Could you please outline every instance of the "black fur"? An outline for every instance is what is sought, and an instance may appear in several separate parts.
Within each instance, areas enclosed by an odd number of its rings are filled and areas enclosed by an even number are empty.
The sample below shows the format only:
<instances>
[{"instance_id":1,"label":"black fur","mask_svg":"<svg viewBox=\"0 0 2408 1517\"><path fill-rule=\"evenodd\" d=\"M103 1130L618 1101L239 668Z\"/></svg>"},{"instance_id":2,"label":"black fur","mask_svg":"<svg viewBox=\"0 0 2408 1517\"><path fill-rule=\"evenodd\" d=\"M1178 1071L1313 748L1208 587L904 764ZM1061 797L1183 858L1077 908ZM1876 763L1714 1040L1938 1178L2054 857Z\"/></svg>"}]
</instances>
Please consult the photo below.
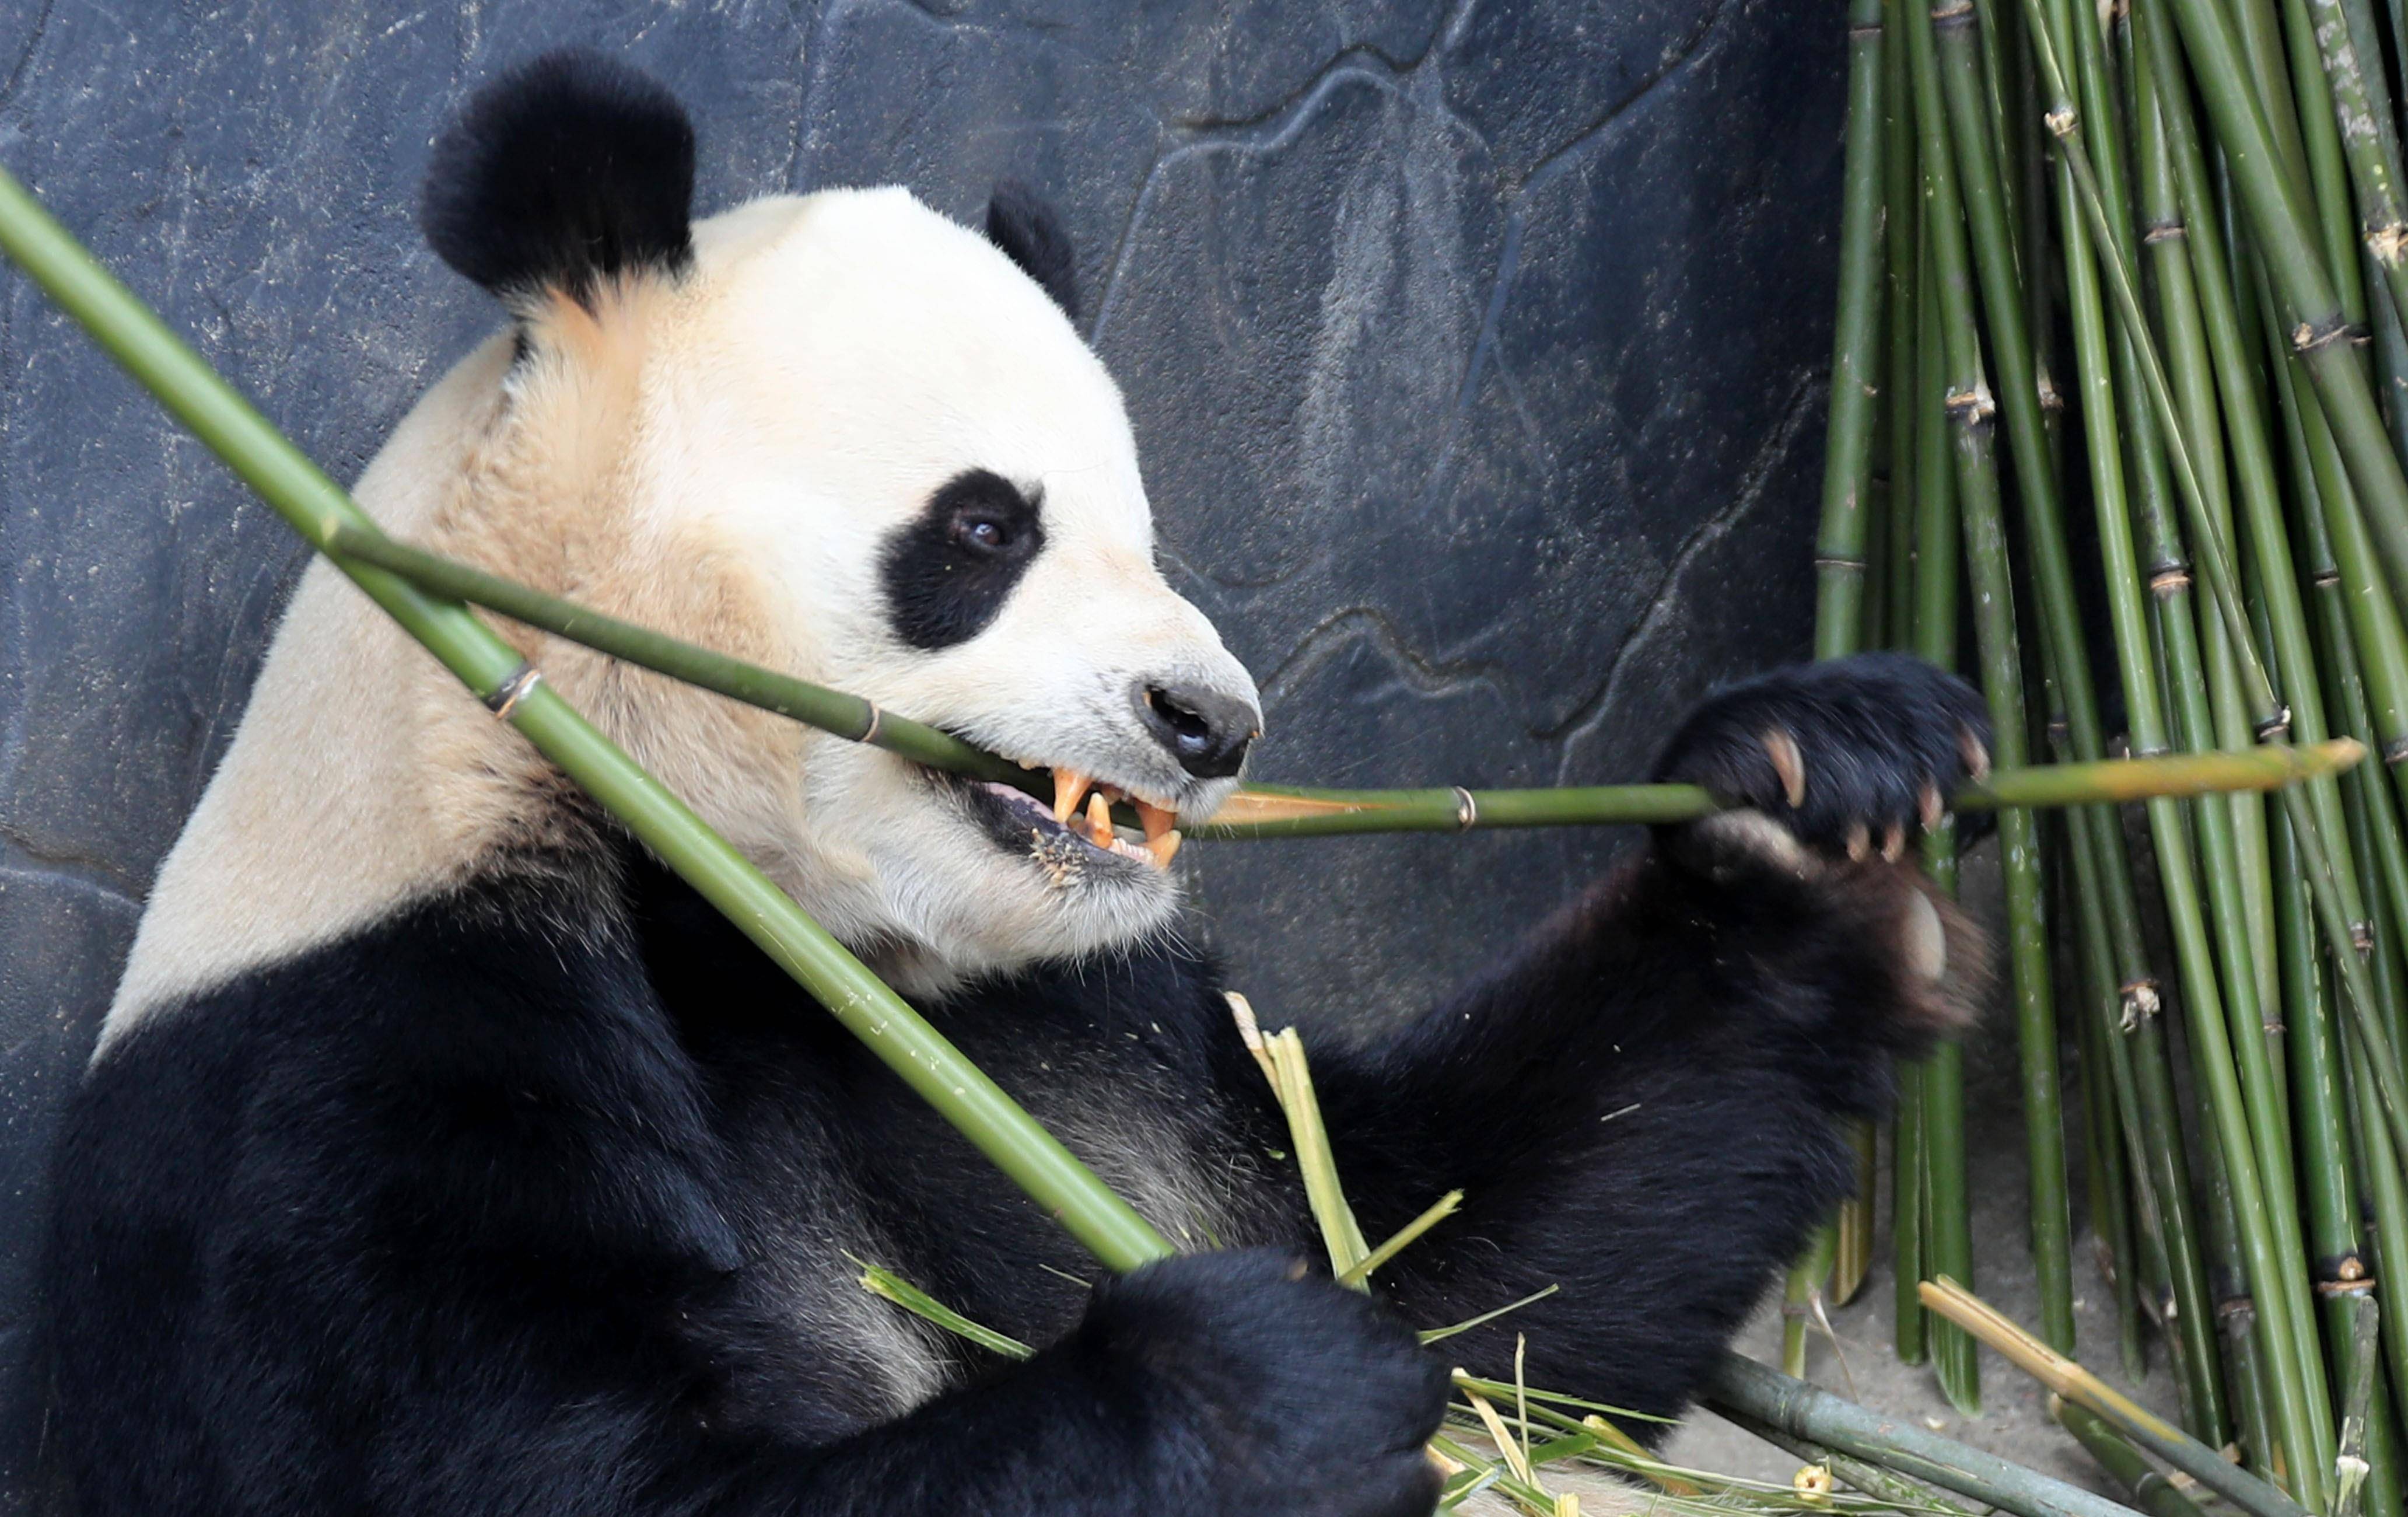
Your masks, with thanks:
<instances>
[{"instance_id":1,"label":"black fur","mask_svg":"<svg viewBox=\"0 0 2408 1517\"><path fill-rule=\"evenodd\" d=\"M988 239L1039 283L1075 324L1082 312L1072 242L1059 210L1023 181L1009 178L996 185L988 206L984 231Z\"/></svg>"},{"instance_id":2,"label":"black fur","mask_svg":"<svg viewBox=\"0 0 2408 1517\"><path fill-rule=\"evenodd\" d=\"M624 65L592 51L566 50L542 55L481 89L436 145L421 199L419 223L431 246L453 269L505 298L554 288L585 302L601 281L639 269L680 274L692 264L691 209L695 151L693 126L680 103L655 80Z\"/></svg>"},{"instance_id":3,"label":"black fur","mask_svg":"<svg viewBox=\"0 0 2408 1517\"><path fill-rule=\"evenodd\" d=\"M65 1124L45 1298L55 1314L62 1445L90 1517L384 1510L434 1514L1045 1513L1422 1514L1434 1488L1417 1450L1439 1416L1443 1365L1402 1329L1454 1322L1554 1282L1560 1293L1445 1346L1450 1359L1498 1373L1526 1334L1530 1381L1650 1413L1678 1413L1770 1278L1849 1181L1841 1119L1882 1110L1891 1059L1928 1041L1889 931L1911 877L1882 863L1690 869L1681 846L1652 850L1476 981L1370 1047L1314 1041L1321 1100L1365 1231L1380 1236L1456 1185L1466 1206L1382 1272L1383 1309L1290 1263L1317 1251L1282 1123L1229 1023L1212 964L1165 942L982 985L928 1013L975 1061L1190 1241L1271 1250L1189 1257L1087 1292L1094 1264L694 893L627 846L601 838L584 857L524 859L350 937L151 1015L97 1062ZM1711 706L1683 730L1687 751L1728 755L1768 720L1788 728L1842 812L1959 775L1953 754L1914 735L1961 719L1963 687L1863 665L1761 682ZM847 1251L893 1266L976 1319L1047 1348L1019 1365L932 1333L860 1293ZM950 1389L914 1410L913 1341L943 1359Z\"/></svg>"},{"instance_id":4,"label":"black fur","mask_svg":"<svg viewBox=\"0 0 2408 1517\"><path fill-rule=\"evenodd\" d=\"M1969 735L1987 751L1992 739L1984 700L1971 686L1928 663L1901 653L1875 653L1784 671L1730 687L1677 730L1656 765L1656 778L1697 782L1722 798L1781 816L1806 841L1824 849L1843 847L1851 825L1862 821L1874 831L1916 824L1923 779L1962 772L1960 735ZM1767 730L1787 730L1801 748L1824 756L1808 769L1803 802L1793 811L1762 739ZM1909 725L1896 719L1899 711L1928 711L1932 720Z\"/></svg>"},{"instance_id":5,"label":"black fur","mask_svg":"<svg viewBox=\"0 0 2408 1517\"><path fill-rule=\"evenodd\" d=\"M896 530L882 548L881 566L891 628L903 642L917 649L936 650L967 641L989 626L1044 544L1041 501L989 470L976 469L958 475L938 490L919 517Z\"/></svg>"}]
</instances>

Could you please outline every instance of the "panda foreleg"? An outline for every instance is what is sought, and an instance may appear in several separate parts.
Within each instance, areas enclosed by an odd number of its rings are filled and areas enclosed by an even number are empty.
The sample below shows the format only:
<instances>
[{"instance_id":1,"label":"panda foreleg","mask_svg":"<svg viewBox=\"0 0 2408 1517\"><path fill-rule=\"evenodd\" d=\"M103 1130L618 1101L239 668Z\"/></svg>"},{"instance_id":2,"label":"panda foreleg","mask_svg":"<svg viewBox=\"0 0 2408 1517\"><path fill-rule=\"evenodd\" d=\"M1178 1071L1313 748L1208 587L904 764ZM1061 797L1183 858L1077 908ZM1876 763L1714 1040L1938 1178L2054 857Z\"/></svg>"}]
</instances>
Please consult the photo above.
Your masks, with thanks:
<instances>
[{"instance_id":1,"label":"panda foreleg","mask_svg":"<svg viewBox=\"0 0 2408 1517\"><path fill-rule=\"evenodd\" d=\"M1356 1211L1375 1237L1452 1187L1466 1192L1463 1209L1383 1271L1383 1286L1417 1326L1455 1322L1553 1285L1556 1293L1448 1344L1458 1363L1509 1371L1521 1335L1530 1382L1663 1417L1679 1413L1783 1264L1852 1182L1842 1120L1885 1109L1894 1057L1916 1055L1960 1023L1984 975L1980 939L1904 856L1907 839L1986 752L1980 699L1959 682L1915 662L1884 655L1781 672L1720 694L1695 713L1669 745L1658 777L1700 783L1747 808L1655 834L1643 855L1538 932L1513 954L1383 1046L1322 1062L1322 1098Z\"/></svg>"}]
</instances>

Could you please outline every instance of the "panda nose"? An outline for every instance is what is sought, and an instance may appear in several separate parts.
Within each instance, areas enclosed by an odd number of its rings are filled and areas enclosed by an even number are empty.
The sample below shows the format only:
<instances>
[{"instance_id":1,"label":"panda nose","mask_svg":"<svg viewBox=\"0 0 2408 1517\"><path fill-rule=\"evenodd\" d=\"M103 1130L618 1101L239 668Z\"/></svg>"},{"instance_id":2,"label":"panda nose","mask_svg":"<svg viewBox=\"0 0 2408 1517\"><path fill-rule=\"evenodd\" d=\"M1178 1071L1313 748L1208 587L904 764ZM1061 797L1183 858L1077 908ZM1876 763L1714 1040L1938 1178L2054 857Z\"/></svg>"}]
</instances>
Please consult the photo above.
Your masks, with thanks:
<instances>
[{"instance_id":1,"label":"panda nose","mask_svg":"<svg viewBox=\"0 0 2408 1517\"><path fill-rule=\"evenodd\" d=\"M1188 773L1203 780L1238 774L1252 741L1259 735L1261 715L1250 701L1196 686L1138 683L1131 697L1141 724Z\"/></svg>"}]
</instances>

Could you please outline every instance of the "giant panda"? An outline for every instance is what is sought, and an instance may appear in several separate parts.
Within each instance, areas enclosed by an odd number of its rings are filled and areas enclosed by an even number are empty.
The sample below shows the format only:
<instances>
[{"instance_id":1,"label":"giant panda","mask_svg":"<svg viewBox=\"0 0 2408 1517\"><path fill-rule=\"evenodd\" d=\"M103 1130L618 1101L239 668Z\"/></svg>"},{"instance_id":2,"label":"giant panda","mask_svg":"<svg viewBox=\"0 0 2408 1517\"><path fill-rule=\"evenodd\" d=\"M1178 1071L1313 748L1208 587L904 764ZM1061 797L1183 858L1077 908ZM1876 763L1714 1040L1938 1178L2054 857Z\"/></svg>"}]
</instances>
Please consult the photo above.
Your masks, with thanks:
<instances>
[{"instance_id":1,"label":"giant panda","mask_svg":"<svg viewBox=\"0 0 2408 1517\"><path fill-rule=\"evenodd\" d=\"M1186 1251L1111 1279L730 927L322 563L299 585L230 749L163 868L59 1147L45 1292L63 1463L91 1517L218 1514L1422 1513L1447 1364L1412 1334L1559 1289L1445 1348L1451 1360L1530 1381L1656 1417L1680 1413L1768 1282L1851 1182L1844 1123L1883 1110L1893 1062L1960 1026L1979 990L1979 938L1901 855L1988 753L1979 698L1928 665L1874 656L1772 673L1710 698L1673 732L1657 771L1734 802L1712 820L1656 829L1632 860L1455 992L1366 1042L1314 1040L1320 1100L1366 1234L1380 1237L1455 1187L1463 1208L1379 1272L1375 1298L1330 1280L1267 1086L1233 1027L1215 961L1180 926L1175 831L1226 798L1262 724L1257 690L1206 620L1160 576L1137 454L1115 384L1075 330L1069 245L1049 207L1008 185L973 230L892 189L770 196L693 221L694 132L674 98L624 65L578 52L547 55L488 85L436 146L420 219L437 254L504 302L510 320L421 399L357 482L357 498L394 533L754 661L859 692L1056 776L1057 810L781 721L521 628L509 635L548 679L751 856ZM1024 1364L993 1357L863 1292L860 1261L887 1265L970 1317L1041 1347ZM1150 837L1092 830L1074 802L1095 792L1144 803Z\"/></svg>"}]
</instances>

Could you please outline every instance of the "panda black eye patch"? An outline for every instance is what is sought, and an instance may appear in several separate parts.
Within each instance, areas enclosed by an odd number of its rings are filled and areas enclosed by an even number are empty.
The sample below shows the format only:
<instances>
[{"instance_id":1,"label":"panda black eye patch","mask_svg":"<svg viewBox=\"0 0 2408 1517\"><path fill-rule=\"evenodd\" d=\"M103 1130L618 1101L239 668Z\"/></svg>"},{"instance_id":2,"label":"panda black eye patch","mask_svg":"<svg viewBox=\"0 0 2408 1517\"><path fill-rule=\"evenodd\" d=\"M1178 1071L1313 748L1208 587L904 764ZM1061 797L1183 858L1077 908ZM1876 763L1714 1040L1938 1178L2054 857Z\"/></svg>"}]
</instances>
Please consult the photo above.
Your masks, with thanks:
<instances>
[{"instance_id":1,"label":"panda black eye patch","mask_svg":"<svg viewBox=\"0 0 2408 1517\"><path fill-rule=\"evenodd\" d=\"M891 623L897 636L912 647L932 651L965 642L989 626L1042 547L1041 496L1025 492L989 470L978 469L960 473L939 489L920 515L890 536L882 552L882 573Z\"/></svg>"}]
</instances>

